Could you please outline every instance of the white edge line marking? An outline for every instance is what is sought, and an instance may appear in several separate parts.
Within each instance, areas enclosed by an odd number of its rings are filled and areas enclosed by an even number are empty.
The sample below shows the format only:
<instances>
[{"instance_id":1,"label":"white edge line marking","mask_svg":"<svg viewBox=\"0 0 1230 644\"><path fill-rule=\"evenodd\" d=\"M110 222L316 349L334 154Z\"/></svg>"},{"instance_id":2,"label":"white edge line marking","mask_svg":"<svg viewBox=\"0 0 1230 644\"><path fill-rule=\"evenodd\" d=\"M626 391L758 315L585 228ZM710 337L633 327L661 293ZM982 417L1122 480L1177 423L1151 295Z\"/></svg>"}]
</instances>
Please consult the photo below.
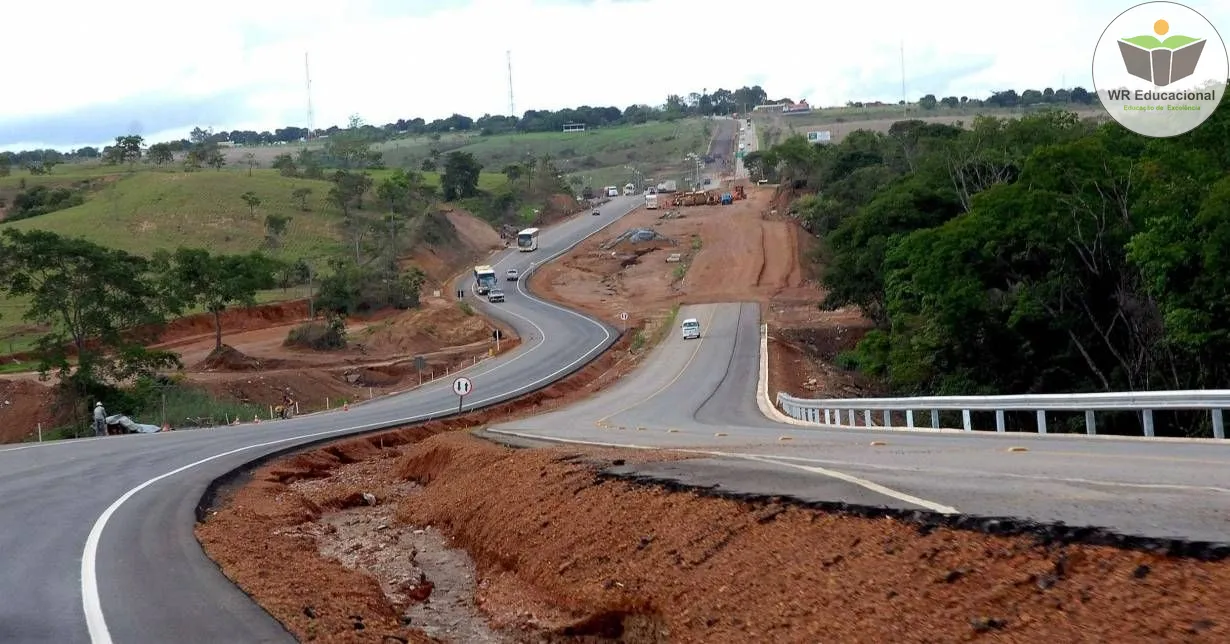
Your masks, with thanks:
<instances>
[{"instance_id":1,"label":"white edge line marking","mask_svg":"<svg viewBox=\"0 0 1230 644\"><path fill-rule=\"evenodd\" d=\"M862 463L794 456L769 455L774 459L839 466L847 466L893 472L928 473L942 475L971 475L992 478L996 477L1049 482L1059 482L1111 487L1206 492L1230 494L1230 488L1211 486L1196 486L1181 484L1155 483L1139 483L1127 481L1113 481L1075 477L1061 477L947 468L907 467L868 463ZM1220 463L1207 462L1219 466Z\"/></svg>"},{"instance_id":2,"label":"white edge line marking","mask_svg":"<svg viewBox=\"0 0 1230 644\"><path fill-rule=\"evenodd\" d=\"M597 446L646 450L659 450L669 452L706 455L756 461L794 468L840 480L866 489L879 494L942 514L959 514L956 508L937 503L891 489L871 481L825 468L813 467L778 461L758 455L694 449L656 447L631 444L622 444L559 438L505 430L485 429L489 433L513 436L533 440Z\"/></svg>"},{"instance_id":3,"label":"white edge line marking","mask_svg":"<svg viewBox=\"0 0 1230 644\"><path fill-rule=\"evenodd\" d=\"M451 408L399 420L393 419L370 424L307 434L245 446L208 457L180 467L150 479L129 490L117 499L101 514L92 527L83 550L81 562L81 579L82 603L92 644L109 644L113 643L102 609L97 576L97 553L103 532L109 520L128 499L157 482L214 460L252 449L336 434L343 434L394 423L414 422L439 414L453 412ZM606 325L581 314L534 297L524 290L519 279L516 290L529 299L550 308L575 316L598 327L604 332L604 339L572 362L547 376L508 392L489 397L472 404L471 409L484 403L509 395L515 395L551 379L584 361L612 337ZM634 210L635 206L629 211L611 219L605 224L537 264L544 264L568 252L590 237L615 223ZM524 320L537 328L542 337L539 343L526 352L483 373L490 373L527 355L545 343L545 333L531 320L510 311L503 312Z\"/></svg>"}]
</instances>

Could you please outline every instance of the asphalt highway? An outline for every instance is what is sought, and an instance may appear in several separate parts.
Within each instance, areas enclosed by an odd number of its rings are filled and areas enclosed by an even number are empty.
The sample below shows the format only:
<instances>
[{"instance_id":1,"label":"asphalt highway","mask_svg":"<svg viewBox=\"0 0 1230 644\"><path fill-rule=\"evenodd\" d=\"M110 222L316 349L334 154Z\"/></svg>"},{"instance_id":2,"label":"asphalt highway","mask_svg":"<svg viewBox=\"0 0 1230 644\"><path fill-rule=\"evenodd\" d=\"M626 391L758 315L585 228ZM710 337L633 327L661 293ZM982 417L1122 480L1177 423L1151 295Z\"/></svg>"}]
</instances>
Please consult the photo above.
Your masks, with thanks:
<instances>
[{"instance_id":1,"label":"asphalt highway","mask_svg":"<svg viewBox=\"0 0 1230 644\"><path fill-rule=\"evenodd\" d=\"M451 414L459 409L450 376L409 392L334 412L241 426L51 442L0 449L0 642L111 643L217 642L221 643L294 642L288 631L227 580L204 554L193 534L196 505L212 480L263 455L316 440ZM463 400L466 409L484 406L542 387L584 365L616 340L617 331L604 324L526 294L525 273L620 218L644 201L640 196L612 198L595 217L587 211L543 231L537 252L504 251L491 259L506 295L505 304L476 303L517 330L524 343L515 350L459 373L472 379L474 390ZM503 282L508 268L521 270L521 282ZM473 279L465 274L457 285L468 285Z\"/></svg>"},{"instance_id":2,"label":"asphalt highway","mask_svg":"<svg viewBox=\"0 0 1230 644\"><path fill-rule=\"evenodd\" d=\"M985 432L952 432L814 428L773 422L761 412L756 400L761 364L759 305L734 303L682 307L672 332L637 371L603 394L555 412L488 428L493 438L533 443L545 440L645 448L666 448L697 452L699 459L621 468L704 486L717 485L730 491L792 495L803 499L986 516L1006 516L1072 525L1104 527L1132 535L1230 542L1230 444ZM677 323L692 316L702 324L702 339L683 341Z\"/></svg>"}]
</instances>

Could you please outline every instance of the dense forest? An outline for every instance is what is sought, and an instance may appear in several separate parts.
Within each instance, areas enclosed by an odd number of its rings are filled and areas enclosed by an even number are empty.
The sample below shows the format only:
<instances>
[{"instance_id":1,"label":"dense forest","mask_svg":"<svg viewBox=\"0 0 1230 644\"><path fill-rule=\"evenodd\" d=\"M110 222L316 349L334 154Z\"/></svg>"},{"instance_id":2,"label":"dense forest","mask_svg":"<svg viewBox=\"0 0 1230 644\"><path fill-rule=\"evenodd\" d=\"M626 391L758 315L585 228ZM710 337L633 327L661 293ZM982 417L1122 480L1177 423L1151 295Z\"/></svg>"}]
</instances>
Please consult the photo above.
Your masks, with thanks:
<instances>
[{"instance_id":1,"label":"dense forest","mask_svg":"<svg viewBox=\"0 0 1230 644\"><path fill-rule=\"evenodd\" d=\"M828 295L823 307L859 306L877 326L842 363L883 380L896 394L933 395L1080 392L1230 387L1230 213L1230 110L1222 109L1194 131L1174 138L1148 139L1112 122L1098 125L1061 110L1036 113L1017 120L977 117L969 128L913 121L896 122L888 133L857 131L835 145L810 145L799 136L747 158L753 173L772 175L803 194L791 212L822 241L817 256Z\"/></svg>"}]
</instances>

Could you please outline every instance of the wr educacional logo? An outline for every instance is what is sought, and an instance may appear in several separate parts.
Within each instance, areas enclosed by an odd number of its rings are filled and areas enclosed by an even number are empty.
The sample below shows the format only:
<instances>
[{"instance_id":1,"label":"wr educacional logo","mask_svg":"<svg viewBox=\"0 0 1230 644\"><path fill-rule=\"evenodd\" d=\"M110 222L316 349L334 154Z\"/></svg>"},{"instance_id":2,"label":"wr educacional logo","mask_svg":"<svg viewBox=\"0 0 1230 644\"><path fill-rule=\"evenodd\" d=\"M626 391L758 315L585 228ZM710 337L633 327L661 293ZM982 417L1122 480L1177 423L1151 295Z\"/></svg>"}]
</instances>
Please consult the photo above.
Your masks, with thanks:
<instances>
[{"instance_id":1,"label":"wr educacional logo","mask_svg":"<svg viewBox=\"0 0 1230 644\"><path fill-rule=\"evenodd\" d=\"M1187 6L1172 1L1153 1L1137 5L1124 11L1112 20L1098 40L1093 59L1093 81L1101 105L1113 119L1131 131L1150 137L1167 137L1180 135L1197 127L1210 117L1219 105L1230 75L1230 59L1224 42L1213 25L1203 15Z\"/></svg>"}]
</instances>

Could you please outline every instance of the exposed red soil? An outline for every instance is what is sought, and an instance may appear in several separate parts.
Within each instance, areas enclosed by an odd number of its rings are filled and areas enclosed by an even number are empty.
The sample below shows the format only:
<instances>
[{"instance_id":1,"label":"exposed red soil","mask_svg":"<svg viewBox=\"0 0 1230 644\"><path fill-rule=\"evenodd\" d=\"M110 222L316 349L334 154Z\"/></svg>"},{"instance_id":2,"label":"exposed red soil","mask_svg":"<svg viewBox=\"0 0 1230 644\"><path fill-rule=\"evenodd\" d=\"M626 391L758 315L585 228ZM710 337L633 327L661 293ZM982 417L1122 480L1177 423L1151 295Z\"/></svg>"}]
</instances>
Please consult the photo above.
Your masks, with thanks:
<instances>
[{"instance_id":1,"label":"exposed red soil","mask_svg":"<svg viewBox=\"0 0 1230 644\"><path fill-rule=\"evenodd\" d=\"M208 312L172 320L155 335L154 347L179 353L189 382L219 395L247 402L277 404L288 391L300 404L300 413L335 406L338 400L356 401L416 386L420 380L413 363L415 355L427 361L422 376L428 380L470 364L494 350L493 323L478 315L467 315L450 299L452 278L489 253L504 246L500 236L490 225L462 210L452 209L442 215L453 232L447 245L420 245L406 261L426 271L429 279L422 292L422 308L406 311L385 310L348 319L349 348L337 351L317 351L285 346L284 341L292 328L309 320L309 302L305 299L229 309L221 314L225 350L215 356L215 319ZM0 443L18 439L37 427L29 410L53 405L48 389L55 381L39 382L36 374L23 373L0 376L8 388L20 387L19 403L0 408ZM502 325L501 353L516 347L520 343L512 329ZM28 354L3 357L5 361L32 359Z\"/></svg>"},{"instance_id":2,"label":"exposed red soil","mask_svg":"<svg viewBox=\"0 0 1230 644\"><path fill-rule=\"evenodd\" d=\"M488 623L512 641L585 641L605 632L610 641L645 642L779 641L784 642L956 642L989 637L1006 642L1218 642L1230 637L1230 610L1219 597L1230 584L1230 566L1101 547L1037 545L1032 539L939 529L923 534L914 526L890 519L866 519L770 504L733 501L596 478L595 469L619 459L634 461L673 455L564 448L511 451L463 434L436 432L493 419L475 418L355 439L262 468L251 483L197 528L198 535L225 571L304 641L378 642L390 634L408 641L429 641L399 621L408 606L442 591L419 579L395 603L378 579L319 556L310 526L331 510L364 505L363 494L397 505L396 516L408 528L432 526L474 557L478 590L476 601ZM310 487L294 487L296 480L317 479ZM369 548L381 547L375 534Z\"/></svg>"},{"instance_id":3,"label":"exposed red soil","mask_svg":"<svg viewBox=\"0 0 1230 644\"><path fill-rule=\"evenodd\" d=\"M636 363L620 346L569 379L523 401L462 418L348 440L270 464L197 528L198 537L226 573L304 641L429 641L402 618L446 593L457 578L407 577L416 557L412 551L401 568L371 564L398 534L439 531L473 558L480 617L507 641L743 642L948 642L991 637L998 641L1216 642L1230 638L1230 611L1219 598L1230 585L1230 566L1096 547L1042 547L1023 537L1004 538L943 529L925 533L903 522L849 517L801 509L710 498L636 484L599 480L594 469L607 462L681 457L672 453L561 448L511 451L450 430L495 423L516 415L540 413L606 387ZM704 280L694 293L711 301L746 298L764 302L773 335L773 383L801 395L846 392L857 385L825 363L854 345L868 325L853 311L821 312L814 305L819 293L786 262L749 259L725 251L755 249L736 235L709 235L695 261ZM661 317L661 310L690 297L671 292L671 279L648 269L636 279L644 258L665 251L627 252L612 265L583 247L559 264L545 267L535 287L564 302L616 321L618 310L630 310L637 319ZM339 524L329 513L345 508L349 521L372 526L365 542L362 529L351 536L356 568L322 555L324 537ZM704 271L700 256L715 247L730 269ZM798 239L795 252L806 253L806 242Z\"/></svg>"},{"instance_id":4,"label":"exposed red soil","mask_svg":"<svg viewBox=\"0 0 1230 644\"><path fill-rule=\"evenodd\" d=\"M318 555L316 544L303 538L299 525L319 519L322 512L354 504L356 489L353 482L320 488L321 500L308 499L288 487L301 479L319 479L341 464L396 456L404 447L429 435L507 420L522 415L542 413L604 389L634 367L645 352L634 353L628 348L632 334L626 334L615 346L575 374L543 390L493 408L460 417L336 442L305 454L285 458L255 471L252 483L245 485L197 527L197 535L211 558L218 562L224 573L258 601L302 640L349 641L380 641L384 634L394 634L410 641L425 641L401 625L398 611L383 594L379 582ZM373 480L363 490L385 499L385 486L397 483L390 478ZM363 615L364 629L356 632L351 614ZM378 471L393 473L395 463L391 460Z\"/></svg>"},{"instance_id":5,"label":"exposed red soil","mask_svg":"<svg viewBox=\"0 0 1230 644\"><path fill-rule=\"evenodd\" d=\"M0 380L0 443L9 443L20 442L36 436L38 426L41 422L45 429L56 427L62 419L56 414L60 411L55 407L55 396L53 390L39 383L22 380Z\"/></svg>"},{"instance_id":6,"label":"exposed red soil","mask_svg":"<svg viewBox=\"0 0 1230 644\"><path fill-rule=\"evenodd\" d=\"M836 354L852 349L872 325L853 309L826 313L817 307L825 296L810 261L817 241L786 215L791 198L798 196L773 186L748 186L748 198L726 206L715 205L638 209L604 234L583 243L561 259L536 271L529 283L536 293L618 324L618 313L627 311L632 321L659 314L673 305L735 301L755 301L761 303L764 321L770 326L771 392L781 390L803 396L830 394L859 395L875 389L872 382L834 366ZM610 243L622 233L635 228L650 229L667 239L663 241ZM665 259L675 252L681 255L682 263L668 263ZM676 272L681 264L689 265L681 280Z\"/></svg>"}]
</instances>

